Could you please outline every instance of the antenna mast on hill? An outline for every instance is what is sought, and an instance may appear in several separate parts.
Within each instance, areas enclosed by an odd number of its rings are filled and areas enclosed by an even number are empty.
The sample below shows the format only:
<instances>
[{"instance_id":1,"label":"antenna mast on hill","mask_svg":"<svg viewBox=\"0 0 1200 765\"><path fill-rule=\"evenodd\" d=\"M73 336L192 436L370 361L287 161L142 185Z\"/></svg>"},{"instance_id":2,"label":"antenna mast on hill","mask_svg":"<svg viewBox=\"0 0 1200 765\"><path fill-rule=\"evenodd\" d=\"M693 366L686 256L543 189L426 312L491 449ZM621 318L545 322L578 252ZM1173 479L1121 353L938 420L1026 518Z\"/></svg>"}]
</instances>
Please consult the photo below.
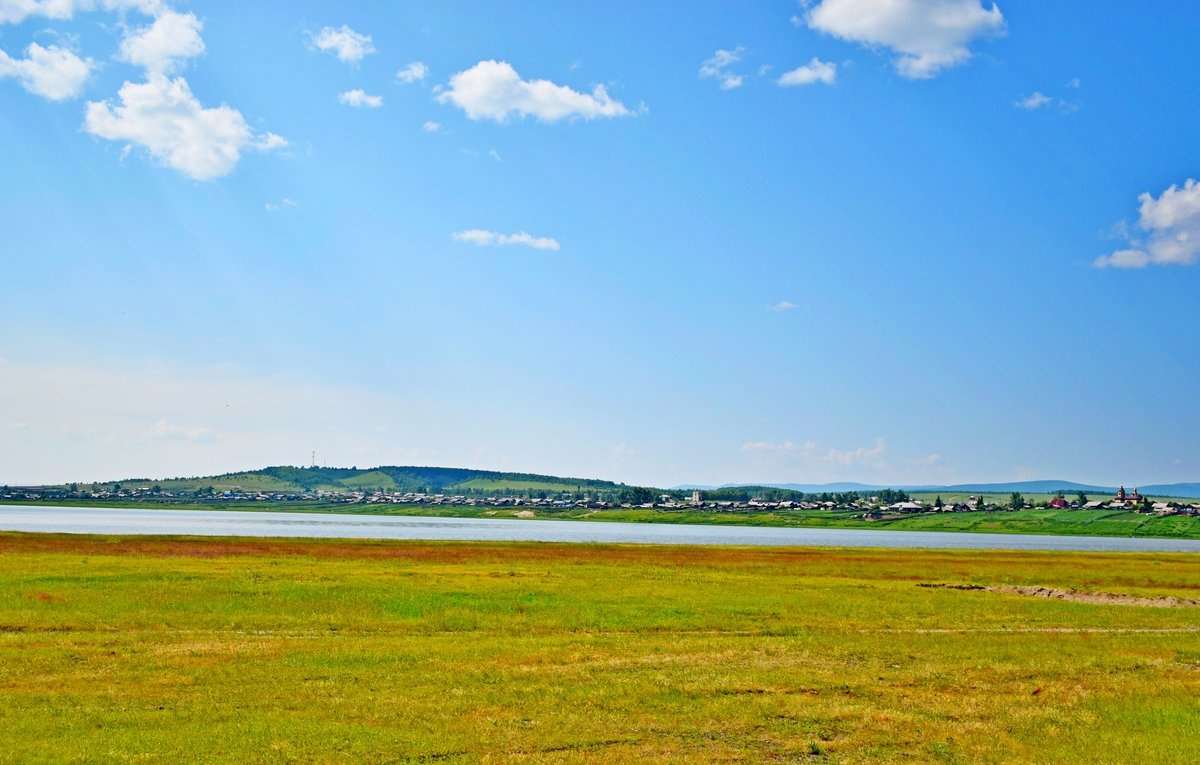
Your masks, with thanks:
<instances>
[{"instance_id":1,"label":"antenna mast on hill","mask_svg":"<svg viewBox=\"0 0 1200 765\"><path fill-rule=\"evenodd\" d=\"M315 457L315 449L312 453L311 466L315 468L317 465Z\"/></svg>"}]
</instances>

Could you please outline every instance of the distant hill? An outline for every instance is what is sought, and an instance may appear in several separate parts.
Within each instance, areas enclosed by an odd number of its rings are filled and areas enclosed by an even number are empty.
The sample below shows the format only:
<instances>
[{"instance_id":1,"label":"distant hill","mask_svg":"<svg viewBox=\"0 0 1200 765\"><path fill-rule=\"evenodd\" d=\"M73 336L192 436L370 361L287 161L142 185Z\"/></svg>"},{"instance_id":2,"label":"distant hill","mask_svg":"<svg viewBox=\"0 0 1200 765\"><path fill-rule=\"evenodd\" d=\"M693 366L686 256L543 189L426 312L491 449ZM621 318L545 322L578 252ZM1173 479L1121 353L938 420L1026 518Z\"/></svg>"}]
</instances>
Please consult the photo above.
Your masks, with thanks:
<instances>
[{"instance_id":1,"label":"distant hill","mask_svg":"<svg viewBox=\"0 0 1200 765\"><path fill-rule=\"evenodd\" d=\"M372 490L406 491L434 493L519 491L570 492L604 490L615 491L624 488L624 484L604 480L443 467L411 466L383 466L366 469L350 468L274 466L256 470L209 476L163 479L128 479L102 484L120 483L125 489L158 485L164 491L193 491L211 486L216 491L235 490L294 493L320 491Z\"/></svg>"},{"instance_id":2,"label":"distant hill","mask_svg":"<svg viewBox=\"0 0 1200 765\"><path fill-rule=\"evenodd\" d=\"M1178 483L1174 484L1150 485L1142 487L1138 487L1140 492L1148 496L1156 496L1182 498L1200 498L1200 483Z\"/></svg>"}]
</instances>

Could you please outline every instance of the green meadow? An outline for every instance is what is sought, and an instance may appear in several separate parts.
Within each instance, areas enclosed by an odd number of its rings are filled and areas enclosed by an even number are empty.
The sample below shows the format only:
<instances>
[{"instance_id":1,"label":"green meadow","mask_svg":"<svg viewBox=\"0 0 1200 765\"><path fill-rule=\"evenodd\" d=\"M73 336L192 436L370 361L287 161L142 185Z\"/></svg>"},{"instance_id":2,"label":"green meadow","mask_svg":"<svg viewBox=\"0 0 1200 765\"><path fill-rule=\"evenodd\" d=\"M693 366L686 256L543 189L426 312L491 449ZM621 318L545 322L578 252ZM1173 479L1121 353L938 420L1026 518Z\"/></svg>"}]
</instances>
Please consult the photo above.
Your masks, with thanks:
<instances>
[{"instance_id":1,"label":"green meadow","mask_svg":"<svg viewBox=\"0 0 1200 765\"><path fill-rule=\"evenodd\" d=\"M1195 555L662 547L649 546L75 537L0 533L0 760L7 762L713 762L1197 762L1200 754L1200 568ZM1022 595L1022 587L1050 588L1063 598Z\"/></svg>"}]
</instances>

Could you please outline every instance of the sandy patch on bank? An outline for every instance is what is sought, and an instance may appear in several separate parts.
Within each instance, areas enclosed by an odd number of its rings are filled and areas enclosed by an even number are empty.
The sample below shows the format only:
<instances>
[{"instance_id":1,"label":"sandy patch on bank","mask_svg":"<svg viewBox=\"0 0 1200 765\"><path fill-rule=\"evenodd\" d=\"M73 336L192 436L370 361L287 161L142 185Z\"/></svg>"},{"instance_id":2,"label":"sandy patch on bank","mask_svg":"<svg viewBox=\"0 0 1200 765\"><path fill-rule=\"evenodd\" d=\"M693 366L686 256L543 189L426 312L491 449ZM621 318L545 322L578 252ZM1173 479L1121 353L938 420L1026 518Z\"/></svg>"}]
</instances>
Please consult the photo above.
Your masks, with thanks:
<instances>
[{"instance_id":1,"label":"sandy patch on bank","mask_svg":"<svg viewBox=\"0 0 1200 765\"><path fill-rule=\"evenodd\" d=\"M531 510L520 510L522 511L517 511L514 515L519 518L531 518L535 517L535 512Z\"/></svg>"}]
</instances>

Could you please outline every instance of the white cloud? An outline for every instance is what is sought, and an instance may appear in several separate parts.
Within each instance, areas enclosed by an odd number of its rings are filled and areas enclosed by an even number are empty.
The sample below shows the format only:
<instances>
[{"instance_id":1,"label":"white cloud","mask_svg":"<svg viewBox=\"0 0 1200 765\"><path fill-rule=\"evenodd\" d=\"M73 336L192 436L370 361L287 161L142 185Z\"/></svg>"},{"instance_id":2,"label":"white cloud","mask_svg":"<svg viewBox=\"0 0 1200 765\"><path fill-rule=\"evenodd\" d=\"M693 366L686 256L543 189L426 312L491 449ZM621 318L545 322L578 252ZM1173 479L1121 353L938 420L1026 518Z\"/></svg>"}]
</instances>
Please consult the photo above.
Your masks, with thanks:
<instances>
[{"instance_id":1,"label":"white cloud","mask_svg":"<svg viewBox=\"0 0 1200 765\"><path fill-rule=\"evenodd\" d=\"M196 443L208 443L217 441L211 429L202 426L188 428L170 424L164 419L160 419L143 435L149 441L182 441Z\"/></svg>"},{"instance_id":2,"label":"white cloud","mask_svg":"<svg viewBox=\"0 0 1200 765\"><path fill-rule=\"evenodd\" d=\"M120 44L118 59L143 67L150 73L171 73L182 61L204 54L205 46L200 34L204 24L192 13L180 13L165 9L150 25L129 31Z\"/></svg>"},{"instance_id":3,"label":"white cloud","mask_svg":"<svg viewBox=\"0 0 1200 765\"><path fill-rule=\"evenodd\" d=\"M42 16L53 19L66 19L71 17L75 10L76 3L71 0L0 0L0 23L19 23L31 16Z\"/></svg>"},{"instance_id":4,"label":"white cloud","mask_svg":"<svg viewBox=\"0 0 1200 765\"><path fill-rule=\"evenodd\" d=\"M298 203L291 199L285 197L278 203L267 202L264 206L265 210L270 213L278 212L285 209L298 207Z\"/></svg>"},{"instance_id":5,"label":"white cloud","mask_svg":"<svg viewBox=\"0 0 1200 765\"><path fill-rule=\"evenodd\" d=\"M844 40L888 48L898 55L893 65L902 76L915 79L932 77L942 70L964 63L971 57L970 44L980 36L1003 34L1005 21L998 7L985 8L979 0L824 0L806 13L806 21L811 28Z\"/></svg>"},{"instance_id":6,"label":"white cloud","mask_svg":"<svg viewBox=\"0 0 1200 765\"><path fill-rule=\"evenodd\" d=\"M1039 91L1036 91L1028 96L1018 99L1014 104L1019 108L1030 110L1035 110L1054 102L1053 98L1044 94Z\"/></svg>"},{"instance_id":7,"label":"white cloud","mask_svg":"<svg viewBox=\"0 0 1200 765\"><path fill-rule=\"evenodd\" d=\"M29 92L51 100L62 100L74 97L80 94L93 69L93 62L89 59L82 59L70 50L54 45L44 47L32 42L26 50L26 59L12 59L5 51L0 51L0 79L13 76Z\"/></svg>"},{"instance_id":8,"label":"white cloud","mask_svg":"<svg viewBox=\"0 0 1200 765\"><path fill-rule=\"evenodd\" d=\"M837 67L834 63L822 61L815 57L807 64L784 73L778 78L777 83L782 86L793 86L820 83L832 85L836 80Z\"/></svg>"},{"instance_id":9,"label":"white cloud","mask_svg":"<svg viewBox=\"0 0 1200 765\"><path fill-rule=\"evenodd\" d=\"M733 50L718 49L714 55L702 63L698 73L701 78L709 78L717 80L721 89L734 89L743 85L744 79L742 75L729 71L729 67L741 61L744 54L744 48L740 46Z\"/></svg>"},{"instance_id":10,"label":"white cloud","mask_svg":"<svg viewBox=\"0 0 1200 765\"><path fill-rule=\"evenodd\" d=\"M338 100L343 104L354 107L378 108L382 106L383 102L382 96L369 95L361 89L352 90L343 92L338 95Z\"/></svg>"},{"instance_id":11,"label":"white cloud","mask_svg":"<svg viewBox=\"0 0 1200 765\"><path fill-rule=\"evenodd\" d=\"M1140 268L1150 265L1191 265L1200 260L1200 183L1189 178L1182 187L1173 184L1156 199L1149 192L1139 195L1140 206L1138 227L1146 236L1129 236L1129 247L1098 258L1093 262L1097 268Z\"/></svg>"},{"instance_id":12,"label":"white cloud","mask_svg":"<svg viewBox=\"0 0 1200 765\"><path fill-rule=\"evenodd\" d=\"M207 180L225 175L235 167L244 149L268 151L286 146L287 141L272 133L255 135L237 110L226 105L204 108L193 95L184 77L172 79L160 74L151 74L146 83L125 82L118 93L119 104L114 106L108 102L88 102L84 128L94 135L114 141L124 141L144 147L156 160L196 180Z\"/></svg>"},{"instance_id":13,"label":"white cloud","mask_svg":"<svg viewBox=\"0 0 1200 765\"><path fill-rule=\"evenodd\" d=\"M502 158L500 154L494 149L489 149L488 155L497 162L501 162Z\"/></svg>"},{"instance_id":14,"label":"white cloud","mask_svg":"<svg viewBox=\"0 0 1200 765\"><path fill-rule=\"evenodd\" d=\"M428 68L423 62L413 62L396 73L396 78L404 83L409 84L424 80L428 74Z\"/></svg>"},{"instance_id":15,"label":"white cloud","mask_svg":"<svg viewBox=\"0 0 1200 765\"><path fill-rule=\"evenodd\" d=\"M452 76L448 87L438 93L437 98L440 103L451 103L461 108L471 120L491 119L497 122L506 122L513 114L523 117L532 116L542 121L552 122L567 118L585 118L625 116L631 113L624 105L610 97L603 85L597 85L589 95L545 80L524 81L508 62L486 60Z\"/></svg>"},{"instance_id":16,"label":"white cloud","mask_svg":"<svg viewBox=\"0 0 1200 765\"><path fill-rule=\"evenodd\" d=\"M422 128L424 132L431 133L438 132L442 126L440 124L434 121L427 121L423 124Z\"/></svg>"},{"instance_id":17,"label":"white cloud","mask_svg":"<svg viewBox=\"0 0 1200 765\"><path fill-rule=\"evenodd\" d=\"M1035 90L1032 94L1018 99L1013 105L1017 108L1033 111L1048 107L1057 107L1058 111L1064 114L1070 114L1080 110L1081 104L1077 101L1069 101L1051 96Z\"/></svg>"},{"instance_id":18,"label":"white cloud","mask_svg":"<svg viewBox=\"0 0 1200 765\"><path fill-rule=\"evenodd\" d=\"M452 233L453 240L478 246L497 246L520 245L531 247L536 249L556 251L560 249L560 244L557 240L547 237L535 237L523 231L516 234L508 235L481 229L471 229Z\"/></svg>"},{"instance_id":19,"label":"white cloud","mask_svg":"<svg viewBox=\"0 0 1200 765\"><path fill-rule=\"evenodd\" d=\"M808 463L842 467L881 466L886 449L886 441L879 437L871 447L860 447L850 450L842 450L821 447L811 440L799 445L789 440L779 443L763 441L745 443L741 448L742 452L759 453L770 453L792 455Z\"/></svg>"},{"instance_id":20,"label":"white cloud","mask_svg":"<svg viewBox=\"0 0 1200 765\"><path fill-rule=\"evenodd\" d=\"M340 29L325 27L316 34L310 36L312 45L321 51L334 53L340 61L351 63L358 63L367 55L375 52L371 36L359 33L343 24Z\"/></svg>"},{"instance_id":21,"label":"white cloud","mask_svg":"<svg viewBox=\"0 0 1200 765\"><path fill-rule=\"evenodd\" d=\"M249 146L253 149L266 152L284 148L289 145L286 139L272 132L267 133L256 136Z\"/></svg>"},{"instance_id":22,"label":"white cloud","mask_svg":"<svg viewBox=\"0 0 1200 765\"><path fill-rule=\"evenodd\" d=\"M777 312L782 312L795 309L799 306L793 302L785 300L783 300L769 307L768 311Z\"/></svg>"},{"instance_id":23,"label":"white cloud","mask_svg":"<svg viewBox=\"0 0 1200 765\"><path fill-rule=\"evenodd\" d=\"M31 17L41 17L60 20L72 18L75 12L99 9L122 12L128 10L136 10L147 15L157 15L164 7L162 0L0 0L0 23L20 23Z\"/></svg>"}]
</instances>

